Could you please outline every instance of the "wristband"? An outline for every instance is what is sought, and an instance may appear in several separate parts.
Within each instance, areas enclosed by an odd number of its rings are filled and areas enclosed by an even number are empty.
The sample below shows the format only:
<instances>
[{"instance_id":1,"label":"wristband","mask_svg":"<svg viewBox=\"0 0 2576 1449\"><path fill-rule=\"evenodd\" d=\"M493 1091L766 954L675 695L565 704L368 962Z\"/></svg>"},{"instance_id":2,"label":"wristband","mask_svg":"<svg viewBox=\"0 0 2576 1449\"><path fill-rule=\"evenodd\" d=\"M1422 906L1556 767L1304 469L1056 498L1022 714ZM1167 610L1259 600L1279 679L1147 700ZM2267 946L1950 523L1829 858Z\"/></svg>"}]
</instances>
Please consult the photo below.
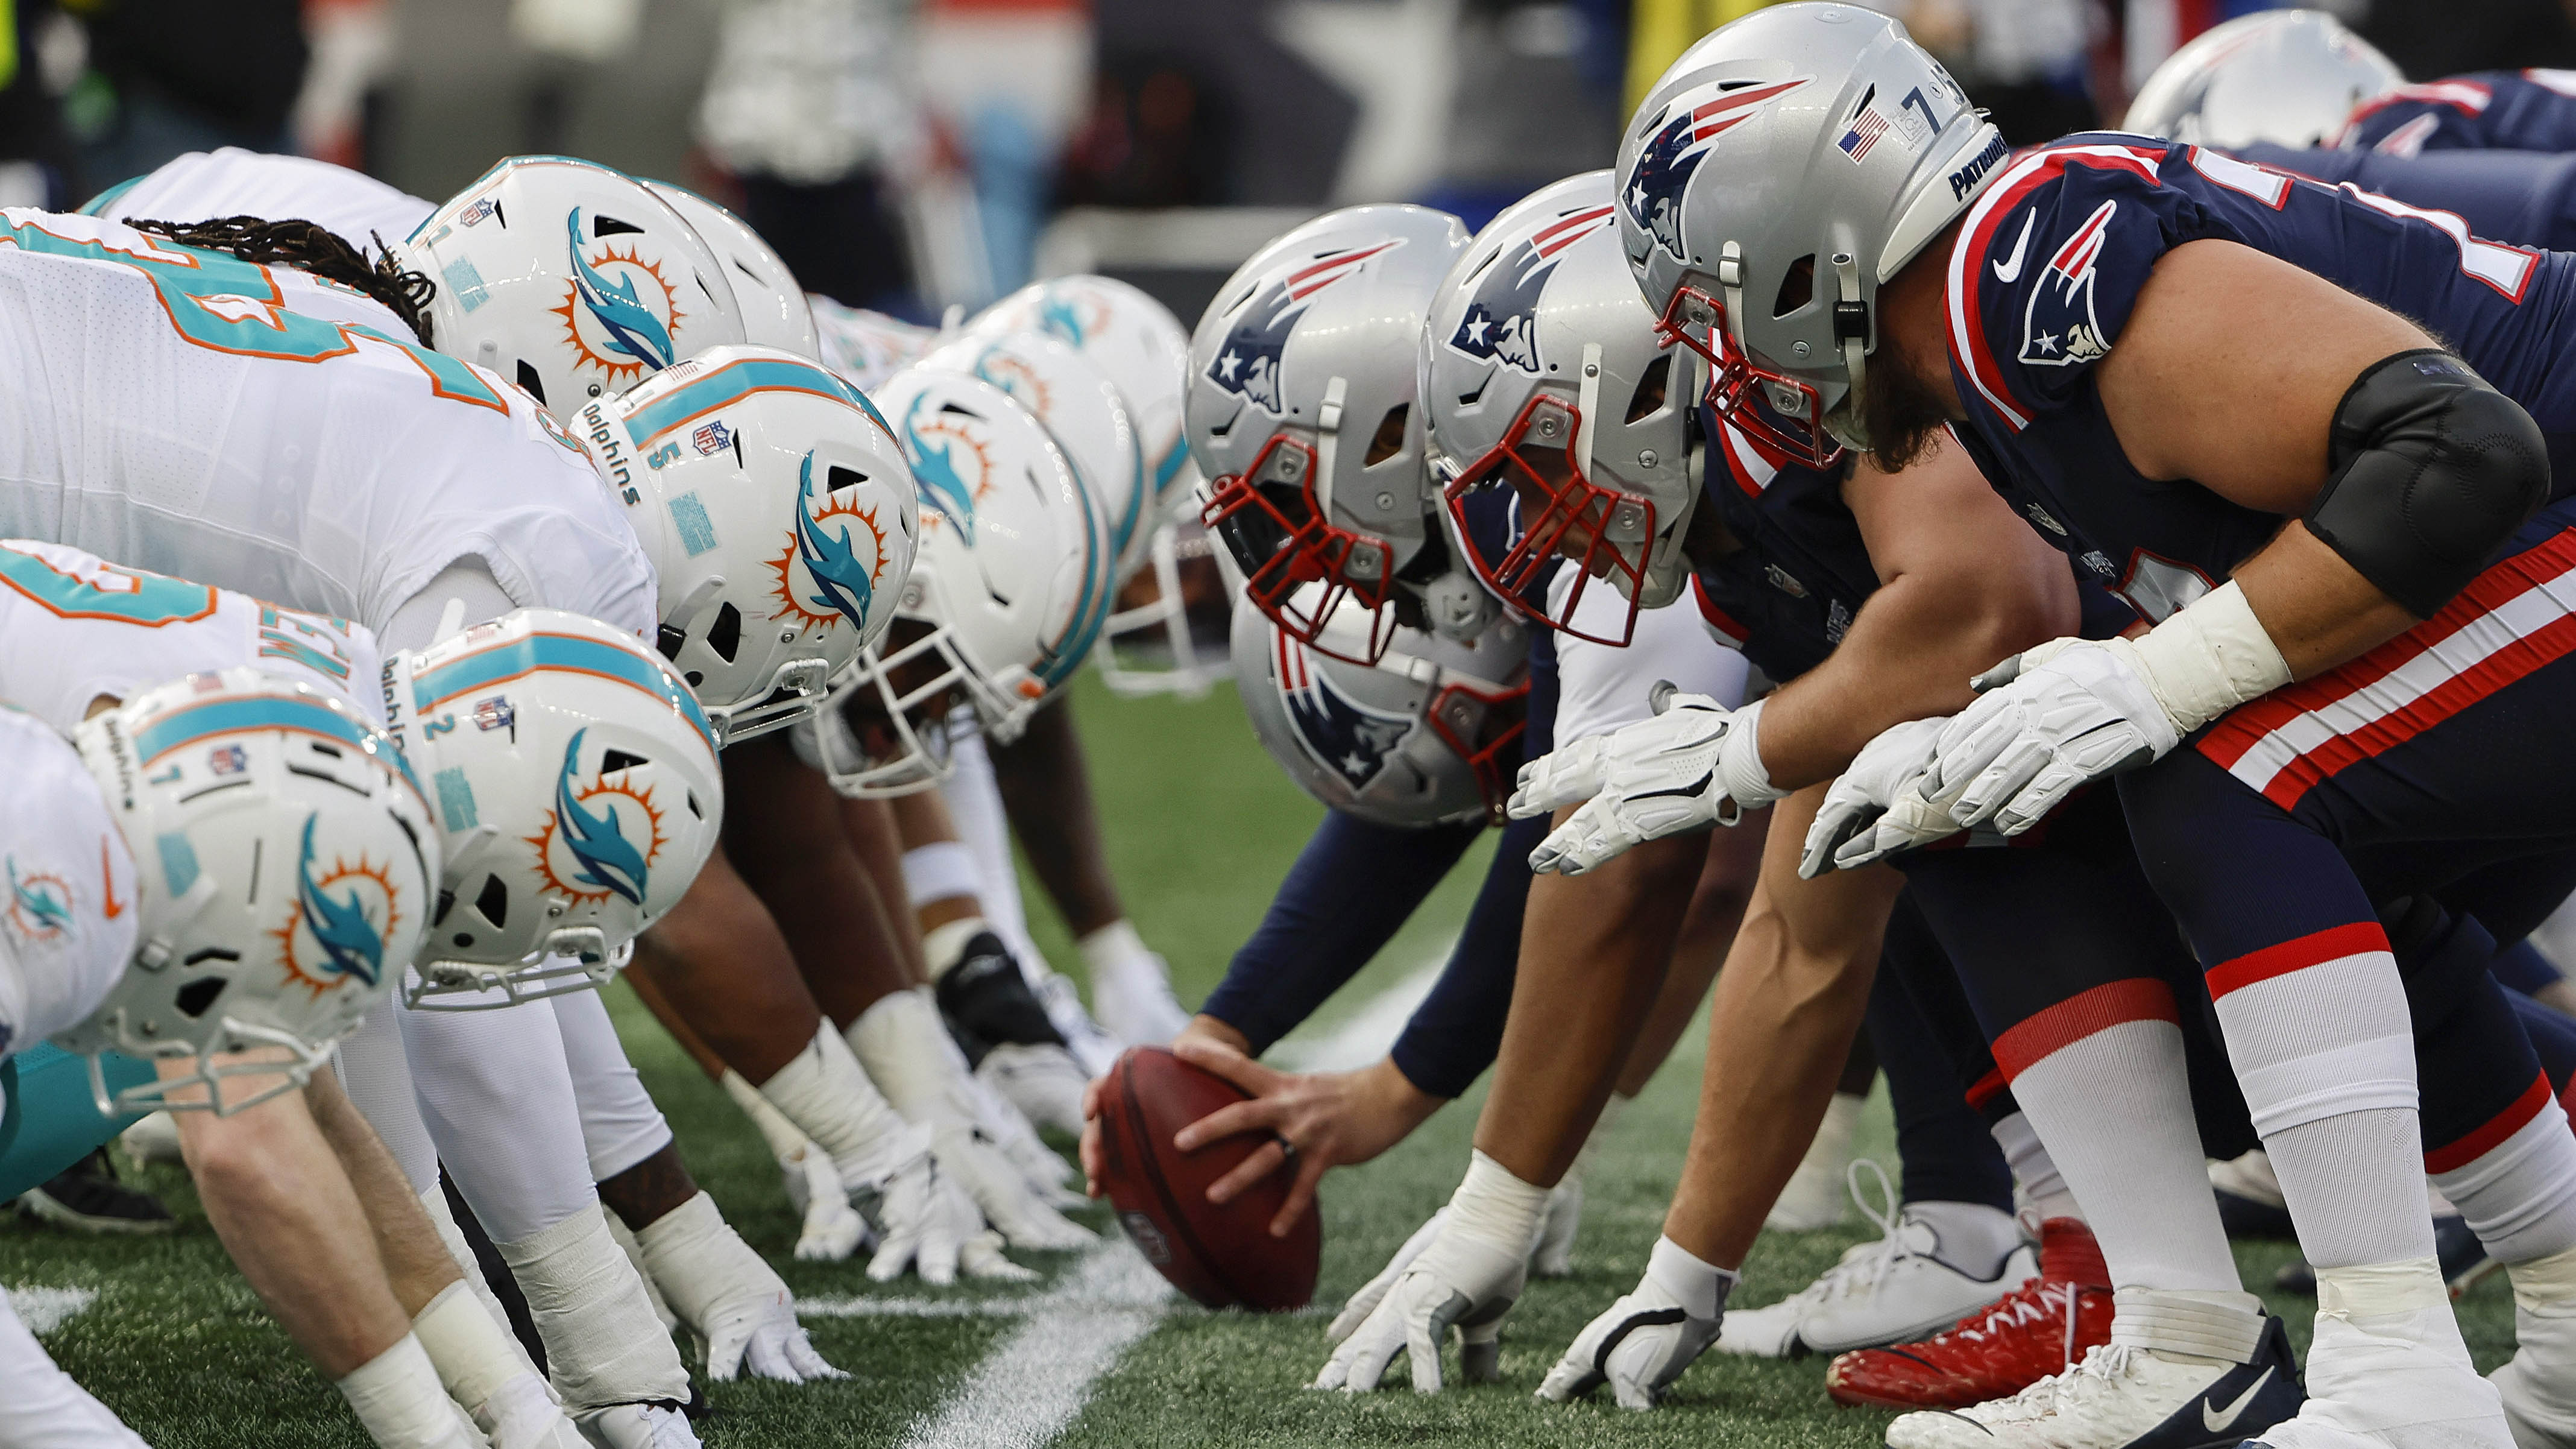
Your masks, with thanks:
<instances>
[{"instance_id":1,"label":"wristband","mask_svg":"<svg viewBox=\"0 0 2576 1449\"><path fill-rule=\"evenodd\" d=\"M2188 734L2240 705L2290 682L2290 668L2233 580L2203 596L2125 646L2178 734ZM2105 648L2124 648L2124 641L2102 641Z\"/></svg>"},{"instance_id":2,"label":"wristband","mask_svg":"<svg viewBox=\"0 0 2576 1449\"><path fill-rule=\"evenodd\" d=\"M1665 1291L1688 1317L1705 1322L1718 1320L1739 1274L1707 1263L1665 1236L1660 1236L1651 1253L1644 1278Z\"/></svg>"},{"instance_id":3,"label":"wristband","mask_svg":"<svg viewBox=\"0 0 2576 1449\"><path fill-rule=\"evenodd\" d=\"M1760 756L1758 721L1766 700L1758 700L1732 712L1728 732L1720 744L1716 767L1724 792L1743 810L1759 809L1781 800L1788 792L1776 789Z\"/></svg>"},{"instance_id":4,"label":"wristband","mask_svg":"<svg viewBox=\"0 0 2576 1449\"><path fill-rule=\"evenodd\" d=\"M1450 1227L1491 1244L1508 1253L1523 1253L1537 1232L1550 1189L1525 1182L1480 1150L1472 1151L1470 1167L1450 1202Z\"/></svg>"},{"instance_id":5,"label":"wristband","mask_svg":"<svg viewBox=\"0 0 2576 1449\"><path fill-rule=\"evenodd\" d=\"M469 1441L462 1438L463 1424L419 1339L408 1332L392 1346L337 1381L336 1385L379 1449L445 1449Z\"/></svg>"}]
</instances>

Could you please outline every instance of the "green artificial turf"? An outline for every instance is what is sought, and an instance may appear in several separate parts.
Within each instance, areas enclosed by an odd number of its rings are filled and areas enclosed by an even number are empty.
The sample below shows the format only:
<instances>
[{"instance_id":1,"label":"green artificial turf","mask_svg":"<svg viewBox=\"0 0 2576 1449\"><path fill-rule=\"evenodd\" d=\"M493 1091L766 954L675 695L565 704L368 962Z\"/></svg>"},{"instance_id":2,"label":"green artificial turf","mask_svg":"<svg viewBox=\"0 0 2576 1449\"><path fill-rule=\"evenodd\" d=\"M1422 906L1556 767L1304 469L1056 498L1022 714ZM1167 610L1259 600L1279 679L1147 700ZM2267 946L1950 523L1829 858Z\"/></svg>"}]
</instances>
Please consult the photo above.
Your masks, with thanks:
<instances>
[{"instance_id":1,"label":"green artificial turf","mask_svg":"<svg viewBox=\"0 0 2576 1449\"><path fill-rule=\"evenodd\" d=\"M1592 1168L1574 1276L1531 1284L1504 1331L1503 1382L1425 1398L1408 1392L1399 1366L1388 1389L1361 1397L1305 1389L1326 1356L1325 1312L1262 1318L1175 1306L1096 1383L1089 1401L1055 1443L1104 1449L1200 1445L1746 1446L1874 1445L1888 1415L1837 1409L1823 1395L1821 1361L1760 1362L1709 1354L1654 1415L1627 1415L1606 1403L1542 1407L1529 1394L1574 1333L1635 1281L1658 1231L1697 1099L1697 1032L1621 1121ZM79 1237L12 1221L0 1224L0 1283L93 1289L97 1302L46 1339L62 1365L161 1449L295 1449L366 1444L353 1419L268 1319L221 1252L181 1172L162 1166L141 1176L181 1219L176 1235L141 1241ZM1319 814L1259 753L1229 692L1198 700L1118 701L1087 679L1076 695L1111 855L1132 919L1171 963L1183 1001L1192 1003L1219 977ZM803 1388L741 1382L711 1386L702 1435L716 1449L894 1444L940 1409L1020 1320L997 1312L937 1317L833 1317L808 1322L817 1345L853 1379ZM634 1060L673 1124L691 1168L739 1229L805 1299L864 1295L992 1301L1027 1298L1048 1286L928 1290L912 1280L874 1286L859 1261L815 1265L790 1258L798 1226L760 1139L620 986L609 995ZM1367 1278L1457 1183L1473 1126L1474 1098L1451 1107L1382 1159L1327 1180L1321 1304L1333 1305ZM1796 1290L1870 1232L1856 1216L1846 1229L1766 1237L1753 1254L1735 1302L1754 1307ZM1463 915L1486 857L1481 847L1348 994L1373 994L1434 959ZM2462 1301L2461 1320L2482 1368L2511 1354L2511 1298L2499 1274ZM1033 929L1058 967L1079 971L1078 956L1031 886ZM1864 1119L1860 1150L1894 1168L1892 1135L1882 1098ZM2248 1285L2268 1286L2291 1247L2239 1245ZM2303 1347L2310 1304L2276 1298ZM1075 1255L1019 1255L1054 1279ZM1116 1232L1096 1207L1080 1215L1104 1234Z\"/></svg>"}]
</instances>

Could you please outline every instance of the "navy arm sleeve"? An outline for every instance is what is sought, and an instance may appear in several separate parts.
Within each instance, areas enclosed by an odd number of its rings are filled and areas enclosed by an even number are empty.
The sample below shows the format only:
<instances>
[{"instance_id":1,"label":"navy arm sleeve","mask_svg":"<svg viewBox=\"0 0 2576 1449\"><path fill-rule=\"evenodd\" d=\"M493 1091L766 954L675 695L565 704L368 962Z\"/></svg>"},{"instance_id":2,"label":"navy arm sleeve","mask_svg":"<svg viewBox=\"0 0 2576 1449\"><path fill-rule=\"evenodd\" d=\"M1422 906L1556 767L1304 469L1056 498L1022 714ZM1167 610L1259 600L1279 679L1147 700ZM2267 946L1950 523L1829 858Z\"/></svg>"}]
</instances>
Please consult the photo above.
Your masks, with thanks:
<instances>
[{"instance_id":1,"label":"navy arm sleeve","mask_svg":"<svg viewBox=\"0 0 2576 1449\"><path fill-rule=\"evenodd\" d=\"M1485 879L1448 962L1429 995L1414 1012L1391 1052L1395 1065L1416 1088L1435 1097L1459 1097L1496 1059L1508 1014L1532 872L1527 861L1551 827L1547 816L1513 822L1504 830Z\"/></svg>"},{"instance_id":2,"label":"navy arm sleeve","mask_svg":"<svg viewBox=\"0 0 2576 1449\"><path fill-rule=\"evenodd\" d=\"M1245 1034L1256 1056L1298 1026L1376 954L1453 867L1483 827L1476 822L1419 829L1388 828L1329 810L1287 875L1259 927L1231 961L1227 974L1199 1010Z\"/></svg>"}]
</instances>

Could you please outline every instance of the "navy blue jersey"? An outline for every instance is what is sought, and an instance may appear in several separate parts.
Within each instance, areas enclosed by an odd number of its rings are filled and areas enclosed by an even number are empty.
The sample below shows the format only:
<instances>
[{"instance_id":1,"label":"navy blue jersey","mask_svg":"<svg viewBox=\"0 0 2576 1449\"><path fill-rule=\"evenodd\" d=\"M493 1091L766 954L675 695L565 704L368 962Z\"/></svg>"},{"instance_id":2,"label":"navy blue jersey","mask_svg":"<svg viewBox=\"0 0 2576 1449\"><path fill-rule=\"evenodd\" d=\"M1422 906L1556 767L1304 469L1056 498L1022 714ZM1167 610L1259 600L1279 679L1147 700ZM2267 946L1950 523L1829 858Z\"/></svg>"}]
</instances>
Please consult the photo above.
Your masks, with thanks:
<instances>
[{"instance_id":1,"label":"navy blue jersey","mask_svg":"<svg viewBox=\"0 0 2576 1449\"><path fill-rule=\"evenodd\" d=\"M2497 149L2554 152L2576 150L2576 70L2532 69L2471 73L2425 84L2405 86L2358 107L2335 140L2338 148L2405 156L2441 149Z\"/></svg>"},{"instance_id":2,"label":"navy blue jersey","mask_svg":"<svg viewBox=\"0 0 2576 1449\"><path fill-rule=\"evenodd\" d=\"M2070 139L2016 158L1969 212L1948 262L1946 300L1951 362L1968 423L1957 431L1997 489L2025 513L2037 508L2059 526L2042 532L2080 561L2097 555L2095 571L2152 621L2199 596L2273 536L2281 518L2232 503L2188 480L2152 481L2132 469L2102 409L2090 369L2115 343L2155 262L2169 249L2206 237L2234 241L2281 258L2426 326L2493 385L2527 408L2548 438L2554 464L2576 456L2576 256L2475 239L2458 218L2369 193L2295 178L2202 148L2105 133Z\"/></svg>"},{"instance_id":3,"label":"navy blue jersey","mask_svg":"<svg viewBox=\"0 0 2576 1449\"><path fill-rule=\"evenodd\" d=\"M2576 250L2576 152L2446 150L2411 156L2322 148L2293 148L2262 144L2236 149L2238 158L2328 183L2348 182L2409 204L2457 214L2477 237L2552 250Z\"/></svg>"}]
</instances>

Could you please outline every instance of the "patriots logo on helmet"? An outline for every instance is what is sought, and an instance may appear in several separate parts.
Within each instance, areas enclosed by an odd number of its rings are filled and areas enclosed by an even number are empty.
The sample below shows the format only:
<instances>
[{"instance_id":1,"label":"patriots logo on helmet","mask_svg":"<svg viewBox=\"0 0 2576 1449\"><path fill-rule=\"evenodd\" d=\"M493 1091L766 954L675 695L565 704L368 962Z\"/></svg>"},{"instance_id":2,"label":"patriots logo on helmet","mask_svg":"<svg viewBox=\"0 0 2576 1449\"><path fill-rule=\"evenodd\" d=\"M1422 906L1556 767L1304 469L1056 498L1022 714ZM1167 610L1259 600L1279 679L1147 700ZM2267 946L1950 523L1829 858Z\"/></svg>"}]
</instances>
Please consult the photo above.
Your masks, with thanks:
<instances>
[{"instance_id":1,"label":"patriots logo on helmet","mask_svg":"<svg viewBox=\"0 0 2576 1449\"><path fill-rule=\"evenodd\" d=\"M1535 313L1539 297L1562 252L1611 221L1611 206L1584 208L1553 220L1488 266L1448 346L1471 357L1507 363L1535 375L1542 370L1535 334Z\"/></svg>"},{"instance_id":2,"label":"patriots logo on helmet","mask_svg":"<svg viewBox=\"0 0 2576 1449\"><path fill-rule=\"evenodd\" d=\"M1649 235L1676 260L1687 260L1680 233L1682 195L1714 140L1752 118L1762 104L1802 88L1811 79L1802 77L1764 85L1742 80L1720 82L1684 93L1668 104L1652 138L1641 149L1620 193L1631 222Z\"/></svg>"},{"instance_id":3,"label":"patriots logo on helmet","mask_svg":"<svg viewBox=\"0 0 2576 1449\"><path fill-rule=\"evenodd\" d=\"M398 894L387 871L362 859L354 866L336 859L329 870L317 873L315 833L320 813L309 814L301 833L294 908L282 928L275 932L282 947L282 965L289 975L307 985L317 996L352 979L371 988L383 979L386 940L399 916Z\"/></svg>"},{"instance_id":4,"label":"patriots logo on helmet","mask_svg":"<svg viewBox=\"0 0 2576 1449\"><path fill-rule=\"evenodd\" d=\"M2026 365L2071 366L2096 361L2110 349L2096 316L2094 303L2097 266L2118 201L2106 199L2051 257L2033 284L2025 314L2024 336L2018 359Z\"/></svg>"},{"instance_id":5,"label":"patriots logo on helmet","mask_svg":"<svg viewBox=\"0 0 2576 1449\"><path fill-rule=\"evenodd\" d=\"M1398 238L1360 249L1339 251L1305 263L1258 283L1247 303L1238 308L1226 341L1206 371L1207 378L1222 390L1241 397L1275 415L1286 415L1279 371L1286 339L1315 294L1359 270L1370 259L1405 244Z\"/></svg>"},{"instance_id":6,"label":"patriots logo on helmet","mask_svg":"<svg viewBox=\"0 0 2576 1449\"><path fill-rule=\"evenodd\" d=\"M1277 685L1299 744L1315 762L1341 776L1354 791L1363 790L1384 771L1388 758L1416 722L1411 715L1372 708L1337 689L1303 644L1282 633L1276 635L1278 654Z\"/></svg>"},{"instance_id":7,"label":"patriots logo on helmet","mask_svg":"<svg viewBox=\"0 0 2576 1449\"><path fill-rule=\"evenodd\" d=\"M72 933L74 925L69 884L60 876L44 870L22 870L13 854L5 863L11 893L5 916L20 938L31 942L57 940Z\"/></svg>"}]
</instances>

